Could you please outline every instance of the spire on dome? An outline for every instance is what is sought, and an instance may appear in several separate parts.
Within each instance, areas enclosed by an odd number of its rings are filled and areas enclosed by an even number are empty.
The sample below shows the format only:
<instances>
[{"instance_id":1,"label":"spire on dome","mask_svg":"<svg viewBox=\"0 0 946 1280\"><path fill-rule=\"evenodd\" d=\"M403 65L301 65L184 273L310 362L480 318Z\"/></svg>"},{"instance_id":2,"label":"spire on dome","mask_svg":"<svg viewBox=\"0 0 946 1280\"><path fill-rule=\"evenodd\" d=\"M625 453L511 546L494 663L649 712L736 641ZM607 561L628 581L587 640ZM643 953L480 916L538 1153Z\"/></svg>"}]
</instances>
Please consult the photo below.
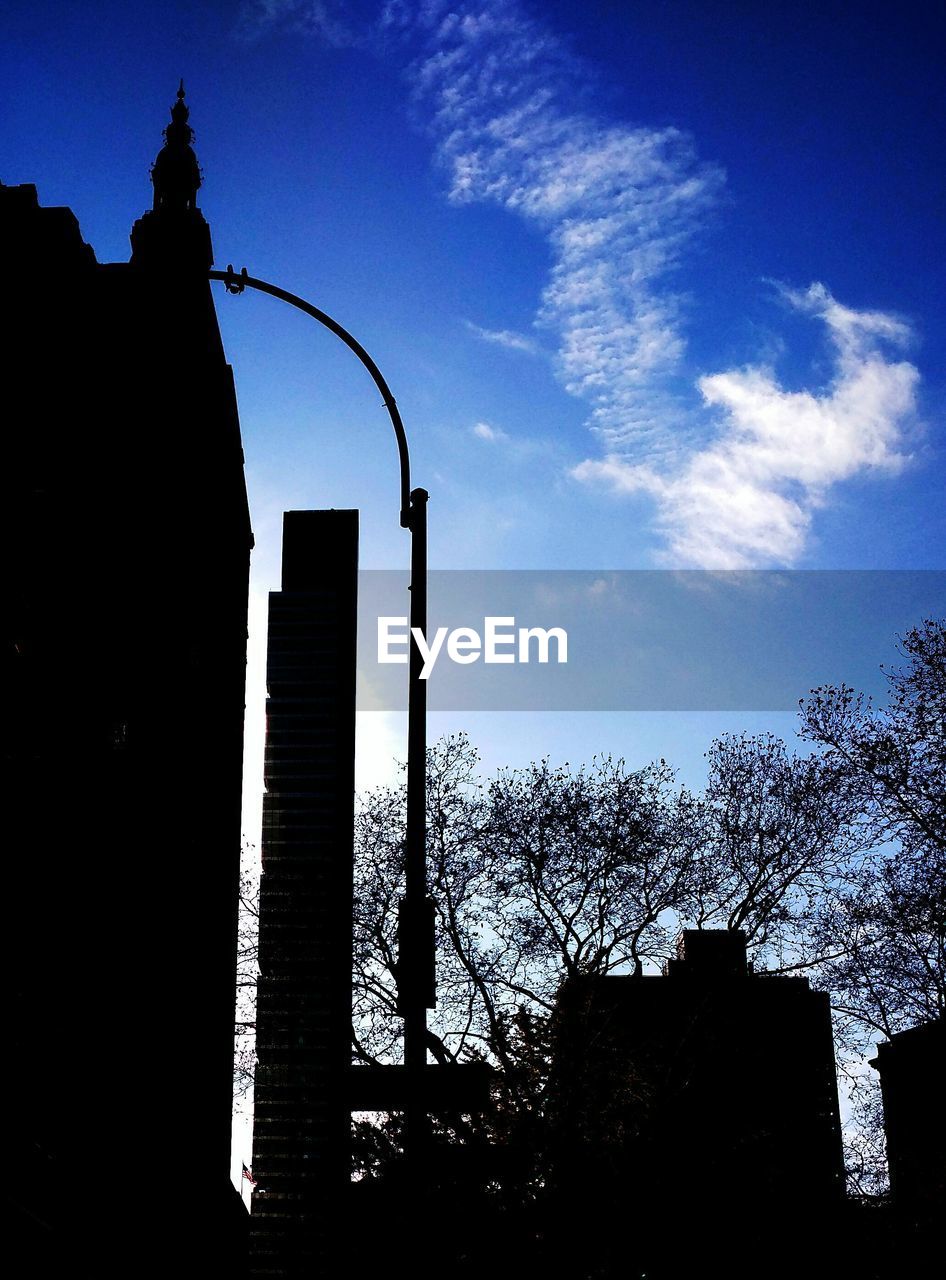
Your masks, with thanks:
<instances>
[{"instance_id":1,"label":"spire on dome","mask_svg":"<svg viewBox=\"0 0 946 1280\"><path fill-rule=\"evenodd\" d=\"M196 208L196 193L201 184L200 170L191 144L194 138L194 131L189 124L189 110L184 101L185 93L183 79L181 79L176 101L171 108L171 122L164 130L165 145L160 150L151 171L154 193L154 210L180 211Z\"/></svg>"},{"instance_id":2,"label":"spire on dome","mask_svg":"<svg viewBox=\"0 0 946 1280\"><path fill-rule=\"evenodd\" d=\"M182 79L171 112L171 121L163 131L164 143L150 171L154 190L153 208L136 221L131 234L132 264L150 269L175 272L206 271L213 263L213 253L209 228L197 204L197 192L201 185L201 174L192 145L194 132L189 123L189 110L185 102L184 84Z\"/></svg>"}]
</instances>

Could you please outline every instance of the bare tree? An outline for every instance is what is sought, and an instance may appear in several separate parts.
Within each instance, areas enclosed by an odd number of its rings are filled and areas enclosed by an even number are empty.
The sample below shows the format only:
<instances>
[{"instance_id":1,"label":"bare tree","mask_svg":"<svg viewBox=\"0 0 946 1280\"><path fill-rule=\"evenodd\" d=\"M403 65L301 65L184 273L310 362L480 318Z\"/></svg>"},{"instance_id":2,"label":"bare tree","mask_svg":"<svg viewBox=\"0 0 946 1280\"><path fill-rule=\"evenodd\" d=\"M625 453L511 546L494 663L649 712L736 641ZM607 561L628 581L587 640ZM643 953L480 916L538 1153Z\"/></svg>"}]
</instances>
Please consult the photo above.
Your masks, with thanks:
<instances>
[{"instance_id":1,"label":"bare tree","mask_svg":"<svg viewBox=\"0 0 946 1280\"><path fill-rule=\"evenodd\" d=\"M437 910L438 1005L430 1020L428 1050L437 1063L488 1059L500 1068L491 1109L481 1117L446 1116L438 1122L439 1137L471 1145L494 1139L520 1156L514 1182L522 1192L536 1174L548 1063L550 1017L565 977L620 972L664 961L681 926L743 928L755 960L776 971L804 971L833 997L841 1070L850 1077L855 1122L850 1155L855 1186L874 1187L881 1162L877 1097L863 1066L873 1040L942 1014L946 1000L944 885L946 878L946 642L942 623L927 621L903 638L905 665L890 672L891 702L881 709L845 686L817 690L801 705L801 732L821 749L795 756L774 736L725 736L710 745L705 791L688 792L663 759L634 771L607 756L575 770L543 761L481 780L477 751L463 734L442 739L428 751L428 868ZM403 1027L397 1013L397 903L403 892L404 787L395 785L362 796L356 816L353 1059L365 1063L398 1061ZM358 1149L363 1172L376 1171L399 1142L399 1120L390 1117L383 1125L360 1125ZM255 984L255 898L247 883L240 973L244 990ZM237 1074L249 1080L253 1062L246 1052Z\"/></svg>"},{"instance_id":2,"label":"bare tree","mask_svg":"<svg viewBox=\"0 0 946 1280\"><path fill-rule=\"evenodd\" d=\"M900 650L908 662L887 672L890 689L889 705L877 708L870 698L844 685L820 688L801 702L801 734L827 748L823 760L834 768L847 770L852 782L858 786L860 806L877 843L895 840L906 857L943 859L946 845L946 623L928 619L902 638Z\"/></svg>"},{"instance_id":3,"label":"bare tree","mask_svg":"<svg viewBox=\"0 0 946 1280\"><path fill-rule=\"evenodd\" d=\"M875 1040L943 1015L946 1010L946 626L931 619L908 631L899 648L905 663L887 672L891 695L886 706L875 706L871 699L843 685L815 690L801 705L801 734L823 746L822 767L846 778L871 850L831 885L811 923L812 947L826 953L819 979L832 993L841 1070L849 1079L856 1124L852 1146L854 1180L865 1189L876 1190L881 1181L880 1108L876 1083L860 1067Z\"/></svg>"},{"instance_id":4,"label":"bare tree","mask_svg":"<svg viewBox=\"0 0 946 1280\"><path fill-rule=\"evenodd\" d=\"M255 1069L255 1028L256 984L258 973L259 885L258 870L251 863L255 850L251 845L243 849L243 865L241 869L238 935L234 1057L234 1100L240 1106L252 1088Z\"/></svg>"},{"instance_id":5,"label":"bare tree","mask_svg":"<svg viewBox=\"0 0 946 1280\"><path fill-rule=\"evenodd\" d=\"M888 1036L905 1027L943 1015L946 1010L946 628L942 621L927 620L903 637L901 652L908 662L888 672L891 694L888 706L879 708L844 685L816 690L801 706L802 733L826 747L821 763L827 770L846 771L872 850L837 887L815 921L819 936L836 940L839 954L824 967L847 1025Z\"/></svg>"},{"instance_id":6,"label":"bare tree","mask_svg":"<svg viewBox=\"0 0 946 1280\"><path fill-rule=\"evenodd\" d=\"M856 796L848 781L848 771L818 756L797 757L775 736L724 736L714 741L707 755L708 777L702 807L700 875L693 919L697 927L743 929L755 959L778 971L812 967L837 945L830 937L814 938L811 925L827 887L845 881L870 841L861 821Z\"/></svg>"},{"instance_id":7,"label":"bare tree","mask_svg":"<svg viewBox=\"0 0 946 1280\"><path fill-rule=\"evenodd\" d=\"M510 1066L509 1034L520 1008L535 1016L550 1012L563 977L576 973L607 973L671 953L676 916L693 895L700 833L699 807L663 762L629 772L620 761L605 759L573 772L541 763L501 773L486 786L477 778L478 754L464 735L439 741L428 753L428 856L431 886L438 913L438 1008L431 1022L430 1051L439 1062L487 1054ZM396 963L394 908L400 891L403 791L387 788L365 799L356 827L356 1056L374 1061L391 1052L400 1030L394 1022Z\"/></svg>"}]
</instances>

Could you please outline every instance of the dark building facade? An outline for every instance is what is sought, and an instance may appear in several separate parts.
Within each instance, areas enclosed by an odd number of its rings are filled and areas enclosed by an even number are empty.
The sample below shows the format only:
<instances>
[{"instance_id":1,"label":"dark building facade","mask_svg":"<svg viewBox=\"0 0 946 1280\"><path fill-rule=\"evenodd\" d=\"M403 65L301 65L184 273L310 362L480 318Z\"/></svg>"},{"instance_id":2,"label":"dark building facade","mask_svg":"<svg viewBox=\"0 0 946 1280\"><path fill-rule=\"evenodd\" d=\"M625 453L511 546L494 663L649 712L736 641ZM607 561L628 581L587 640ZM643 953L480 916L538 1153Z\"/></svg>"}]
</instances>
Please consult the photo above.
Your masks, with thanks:
<instances>
[{"instance_id":1,"label":"dark building facade","mask_svg":"<svg viewBox=\"0 0 946 1280\"><path fill-rule=\"evenodd\" d=\"M943 1215L946 1210L946 1104L944 1100L944 1081L946 1077L946 1024L941 1018L894 1035L889 1040L878 1045L877 1055L872 1064L880 1074L892 1201L899 1216L923 1226L942 1228Z\"/></svg>"},{"instance_id":2,"label":"dark building facade","mask_svg":"<svg viewBox=\"0 0 946 1280\"><path fill-rule=\"evenodd\" d=\"M830 1223L843 1197L843 1170L831 1025L827 995L812 991L804 978L753 974L747 965L745 937L739 932L686 930L664 975L571 979L562 990L557 1012L558 1034L550 1086L554 1181L566 1205L579 1252L593 1238L605 1254L654 1275L684 1275L718 1251L734 1276L755 1257L747 1274L784 1274L817 1273L796 1224Z\"/></svg>"},{"instance_id":3,"label":"dark building facade","mask_svg":"<svg viewBox=\"0 0 946 1280\"><path fill-rule=\"evenodd\" d=\"M311 1277L338 1274L337 1259L344 1242L335 1234L352 1229L343 1216L350 1175L349 1069L351 1017L356 605L358 524L356 511L302 511L285 515L281 591L270 595L267 668L268 687L260 908L258 1004L253 1166L256 1180L250 1234L251 1272L254 1276Z\"/></svg>"},{"instance_id":4,"label":"dark building facade","mask_svg":"<svg viewBox=\"0 0 946 1280\"><path fill-rule=\"evenodd\" d=\"M252 543L236 400L210 293L211 235L195 200L200 180L182 91L153 171L154 207L134 225L132 262L99 264L68 208L42 208L33 186L0 187L4 282L2 538L7 605L3 652L3 766L7 787L7 937L9 1064L6 1198L12 1203L16 1248L40 1277L77 1262L101 1277L233 1273L228 1255L236 1219L229 1160L248 570Z\"/></svg>"}]
</instances>

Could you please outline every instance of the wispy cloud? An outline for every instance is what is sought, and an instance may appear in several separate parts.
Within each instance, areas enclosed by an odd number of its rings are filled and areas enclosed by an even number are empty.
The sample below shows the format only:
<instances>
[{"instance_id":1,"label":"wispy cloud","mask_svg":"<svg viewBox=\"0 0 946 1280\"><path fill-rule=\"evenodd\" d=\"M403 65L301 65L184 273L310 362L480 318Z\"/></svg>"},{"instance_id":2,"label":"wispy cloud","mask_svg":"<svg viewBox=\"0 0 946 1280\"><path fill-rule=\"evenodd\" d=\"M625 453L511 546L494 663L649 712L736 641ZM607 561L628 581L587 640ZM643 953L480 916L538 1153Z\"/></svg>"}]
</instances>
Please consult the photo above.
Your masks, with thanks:
<instances>
[{"instance_id":1,"label":"wispy cloud","mask_svg":"<svg viewBox=\"0 0 946 1280\"><path fill-rule=\"evenodd\" d=\"M431 127L453 202L492 202L529 221L549 241L553 263L536 318L557 337L558 370L566 389L592 403L592 424L608 447L663 452L674 445L667 431L670 376L675 373L684 347L679 299L666 280L723 182L719 168L698 162L689 136L674 128L637 128L602 121L572 106L582 95L577 59L512 0L484 0L467 4L388 5L386 27L420 33L425 47L410 69L416 99Z\"/></svg>"},{"instance_id":2,"label":"wispy cloud","mask_svg":"<svg viewBox=\"0 0 946 1280\"><path fill-rule=\"evenodd\" d=\"M844 308L820 285L785 295L792 306L823 322L836 364L829 388L789 392L767 366L751 366L702 377L685 400L680 390L685 344L682 298L672 276L725 182L720 168L699 159L689 135L674 127L636 127L603 119L589 108L576 110L594 77L555 36L516 0L388 0L377 19L360 27L359 40L404 60L419 116L430 132L452 202L496 204L532 225L551 249L551 268L534 319L553 339L557 371L565 388L591 405L590 423L604 455L581 464L572 475L623 493L647 493L656 503L658 523L672 563L731 568L798 561L804 553L814 514L834 485L861 473L894 473L904 465L903 430L914 410L918 372L911 364L888 359L883 349L906 340L906 326L888 315ZM256 22L290 22L340 44L347 10L326 0L253 0ZM478 338L518 351L536 351L536 344L524 334L469 325Z\"/></svg>"},{"instance_id":3,"label":"wispy cloud","mask_svg":"<svg viewBox=\"0 0 946 1280\"><path fill-rule=\"evenodd\" d=\"M471 429L473 435L480 439L490 443L500 443L508 440L509 436L506 432L487 423L482 421L476 423Z\"/></svg>"},{"instance_id":4,"label":"wispy cloud","mask_svg":"<svg viewBox=\"0 0 946 1280\"><path fill-rule=\"evenodd\" d=\"M500 346L508 350L531 354L537 354L539 348L535 340L524 334L510 330L493 330L482 327L470 321L465 322L468 330L481 340L491 344Z\"/></svg>"},{"instance_id":5,"label":"wispy cloud","mask_svg":"<svg viewBox=\"0 0 946 1280\"><path fill-rule=\"evenodd\" d=\"M590 111L576 111L594 75L516 0L387 0L371 33L362 28L360 39L408 60L407 74L421 121L430 130L452 202L496 204L531 223L550 245L553 265L535 318L556 337L558 372L567 390L592 404L591 424L608 448L633 447L651 456L677 446L667 429L667 417L681 418L680 406L671 404L668 386L685 346L678 298L667 279L723 184L721 169L699 161L690 137L679 129L635 127L601 120ZM323 0L254 0L249 9L257 25L302 24L336 42L346 9ZM481 338L526 351L529 340L507 331L475 330Z\"/></svg>"},{"instance_id":6,"label":"wispy cloud","mask_svg":"<svg viewBox=\"0 0 946 1280\"><path fill-rule=\"evenodd\" d=\"M711 568L741 568L767 564L794 564L802 555L814 511L824 502L830 487L859 473L896 473L905 465L904 428L915 412L916 368L908 362L889 360L883 346L904 344L911 334L904 322L883 313L851 310L838 303L823 285L814 284L806 292L782 291L791 306L823 322L834 355L834 375L829 387L821 391L786 391L769 368L753 367L705 376L698 382L705 404L718 415L718 433L708 445L693 452L678 468L663 471L613 452L603 461L585 461L572 473L581 480L602 482L620 493L648 492L655 498L673 563Z\"/></svg>"},{"instance_id":7,"label":"wispy cloud","mask_svg":"<svg viewBox=\"0 0 946 1280\"><path fill-rule=\"evenodd\" d=\"M334 47L340 48L359 43L362 36L351 22L344 6L333 0L243 0L239 10L235 29L238 37L251 41L270 29L281 28L297 33L315 37Z\"/></svg>"}]
</instances>

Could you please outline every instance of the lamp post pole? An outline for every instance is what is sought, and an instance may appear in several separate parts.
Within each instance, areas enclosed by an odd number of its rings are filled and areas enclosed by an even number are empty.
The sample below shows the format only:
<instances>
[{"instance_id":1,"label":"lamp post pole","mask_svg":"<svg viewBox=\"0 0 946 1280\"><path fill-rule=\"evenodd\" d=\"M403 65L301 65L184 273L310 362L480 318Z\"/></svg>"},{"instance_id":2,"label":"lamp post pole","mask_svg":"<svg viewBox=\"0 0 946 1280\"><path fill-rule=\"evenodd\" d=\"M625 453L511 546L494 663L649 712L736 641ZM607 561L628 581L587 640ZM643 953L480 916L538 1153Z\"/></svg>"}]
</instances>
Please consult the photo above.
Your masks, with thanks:
<instances>
[{"instance_id":1,"label":"lamp post pole","mask_svg":"<svg viewBox=\"0 0 946 1280\"><path fill-rule=\"evenodd\" d=\"M377 365L358 341L334 319L304 299L277 286L248 275L245 268L237 275L229 265L227 271L209 270L209 279L222 282L229 293L240 294L248 287L280 299L307 314L335 334L356 355L374 380L391 420L397 443L400 473L400 524L411 534L410 621L411 633L409 666L407 796L405 855L405 895L401 901L398 925L398 1010L404 1021L404 1061L407 1077L406 1106L407 1154L412 1177L422 1177L429 1120L424 1087L427 1028L425 1011L435 1005L434 905L427 895L426 862L426 682L421 677L423 659L414 635L427 636L427 491L411 488L408 442L397 404Z\"/></svg>"}]
</instances>

